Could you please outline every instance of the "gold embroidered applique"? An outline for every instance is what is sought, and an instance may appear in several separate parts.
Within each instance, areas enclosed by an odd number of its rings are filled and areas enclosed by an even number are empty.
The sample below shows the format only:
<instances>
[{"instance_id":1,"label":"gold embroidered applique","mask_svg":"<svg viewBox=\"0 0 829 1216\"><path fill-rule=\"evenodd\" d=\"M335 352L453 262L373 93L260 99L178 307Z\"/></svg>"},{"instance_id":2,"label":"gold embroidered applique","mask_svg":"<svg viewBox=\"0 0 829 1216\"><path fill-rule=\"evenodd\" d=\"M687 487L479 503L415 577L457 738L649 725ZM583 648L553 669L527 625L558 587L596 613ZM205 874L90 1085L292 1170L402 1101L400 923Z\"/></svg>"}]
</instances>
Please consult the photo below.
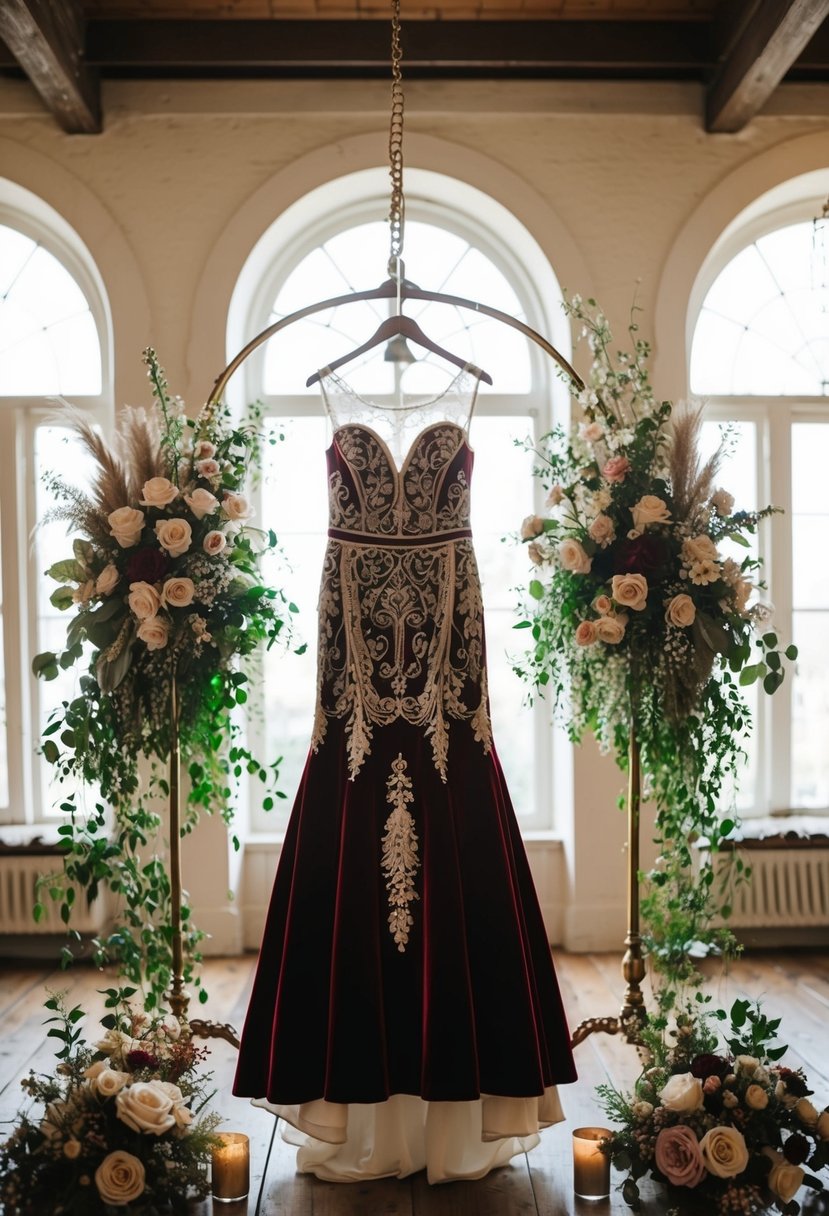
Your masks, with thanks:
<instances>
[{"instance_id":1,"label":"gold embroidered applique","mask_svg":"<svg viewBox=\"0 0 829 1216\"><path fill-rule=\"evenodd\" d=\"M415 888L415 878L420 864L418 855L419 845L413 819L408 807L413 802L412 783L406 772L408 766L401 753L392 763L392 772L387 781L387 800L393 809L386 822L382 845L382 868L386 875L386 887L389 893L390 913L388 919L389 928L400 952L404 952L409 940L409 932L414 923L409 904L420 898Z\"/></svg>"}]
</instances>

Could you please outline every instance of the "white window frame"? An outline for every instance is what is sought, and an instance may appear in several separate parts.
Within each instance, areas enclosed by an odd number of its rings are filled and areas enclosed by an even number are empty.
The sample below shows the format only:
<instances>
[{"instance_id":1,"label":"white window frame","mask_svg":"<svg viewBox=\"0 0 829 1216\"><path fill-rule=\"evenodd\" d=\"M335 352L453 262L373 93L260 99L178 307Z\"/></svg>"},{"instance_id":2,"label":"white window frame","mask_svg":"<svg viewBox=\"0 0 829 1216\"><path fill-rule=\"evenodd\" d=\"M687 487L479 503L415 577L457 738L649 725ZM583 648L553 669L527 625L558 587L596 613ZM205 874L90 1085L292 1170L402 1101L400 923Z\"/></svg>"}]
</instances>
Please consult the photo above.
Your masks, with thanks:
<instances>
[{"instance_id":1,"label":"white window frame","mask_svg":"<svg viewBox=\"0 0 829 1216\"><path fill-rule=\"evenodd\" d=\"M0 808L0 824L15 827L55 822L41 787L41 763L37 754L40 701L50 686L35 679L30 668L37 644L37 566L33 539L36 526L35 442L38 426L55 421L56 400L46 395L0 395L0 516L2 520L3 628L9 796L8 806ZM0 202L0 224L17 230L50 252L71 275L86 298L97 331L101 358L101 393L96 395L72 395L72 403L89 414L104 428L112 418L112 348L108 310L94 271L69 240L58 237L48 224L15 206Z\"/></svg>"},{"instance_id":2,"label":"white window frame","mask_svg":"<svg viewBox=\"0 0 829 1216\"><path fill-rule=\"evenodd\" d=\"M250 294L243 327L248 336L262 331L269 324L272 304L289 273L307 254L340 231L383 217L387 209L387 187L377 187L377 176L371 171L363 176L373 183L358 196L337 207L332 189L328 208L270 256ZM422 193L408 185L406 218L442 226L479 248L506 277L520 299L528 325L541 332L550 333L550 308L545 309L541 286L534 281L525 264L493 231L454 203L438 202L439 192ZM508 394L478 393L474 416L529 416L535 441L569 415L569 396L553 365L537 345L528 341L531 391L518 397ZM550 832L556 827L553 782L553 732L550 702L537 697L532 714L536 762L533 798L535 811L520 818L522 832L533 836ZM242 400L261 400L269 417L319 417L324 413L318 393L274 396L265 392L262 385L263 353L261 349L245 362L233 399L237 404ZM250 832L258 838L274 830L263 815L254 810L255 801L251 799ZM534 488L536 511L543 508L543 490L539 481ZM570 336L566 326L559 326L554 338L563 348L562 329ZM505 533L520 523L505 514ZM383 266L378 266L378 283L385 277ZM416 267L407 268L407 277L416 277ZM229 334L239 333L238 325L229 324ZM521 638L516 633L515 651L520 650ZM414 169L409 176L416 182L419 174ZM309 744L312 723L308 720ZM561 352L569 357L569 347Z\"/></svg>"},{"instance_id":3,"label":"white window frame","mask_svg":"<svg viewBox=\"0 0 829 1216\"><path fill-rule=\"evenodd\" d=\"M711 394L705 398L705 419L721 423L747 421L757 426L756 473L759 506L771 503L781 511L762 523L759 532L759 552L763 562L762 577L768 588L764 594L774 605L774 629L785 644L792 638L793 627L792 430L795 423L821 421L829 426L829 396L768 396L733 394ZM791 806L792 770L792 678L787 678L772 697L760 694L753 730L758 749L757 797L753 806L742 812L744 818L786 814L829 815L829 808L800 808ZM709 288L737 254L762 237L784 227L810 220L816 213L814 204L800 201L759 216L730 234L695 285L688 327L688 363L690 380L691 353L696 323Z\"/></svg>"}]
</instances>

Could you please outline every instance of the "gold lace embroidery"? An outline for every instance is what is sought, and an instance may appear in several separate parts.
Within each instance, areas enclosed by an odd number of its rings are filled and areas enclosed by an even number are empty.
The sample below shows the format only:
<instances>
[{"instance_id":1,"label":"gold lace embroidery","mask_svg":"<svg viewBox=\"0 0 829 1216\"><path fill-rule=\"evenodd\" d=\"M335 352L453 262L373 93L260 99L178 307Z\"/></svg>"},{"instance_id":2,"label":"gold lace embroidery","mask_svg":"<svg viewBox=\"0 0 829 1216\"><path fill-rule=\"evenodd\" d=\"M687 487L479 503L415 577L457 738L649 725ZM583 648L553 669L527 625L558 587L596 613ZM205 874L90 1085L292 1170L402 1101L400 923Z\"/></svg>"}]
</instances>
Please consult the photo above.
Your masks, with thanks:
<instances>
[{"instance_id":1,"label":"gold lace embroidery","mask_svg":"<svg viewBox=\"0 0 829 1216\"><path fill-rule=\"evenodd\" d=\"M328 718L346 718L349 776L355 778L371 749L374 728L402 719L425 730L439 775L446 782L450 719L471 720L475 738L489 751L491 742L483 652L483 612L478 574L471 542L465 538L440 543L440 534L469 527L469 488L463 462L454 462L466 435L455 423L437 423L421 432L398 473L383 442L372 431L355 424L339 428L334 439L346 465L329 476L331 525L362 534L359 539L330 541L326 554L319 606L318 698L312 746L317 749L325 737ZM412 542L392 547L371 544L371 535ZM417 538L426 535L430 543L418 545Z\"/></svg>"},{"instance_id":2,"label":"gold lace embroidery","mask_svg":"<svg viewBox=\"0 0 829 1216\"><path fill-rule=\"evenodd\" d=\"M382 845L382 868L387 877L386 883L391 911L388 918L389 929L400 952L404 952L409 940L409 931L414 924L409 905L420 897L415 889L415 876L419 868L418 848L419 844L412 816L407 808L413 802L412 783L406 772L407 765L401 753L392 763L392 774L387 780L387 800L393 809L386 822Z\"/></svg>"}]
</instances>

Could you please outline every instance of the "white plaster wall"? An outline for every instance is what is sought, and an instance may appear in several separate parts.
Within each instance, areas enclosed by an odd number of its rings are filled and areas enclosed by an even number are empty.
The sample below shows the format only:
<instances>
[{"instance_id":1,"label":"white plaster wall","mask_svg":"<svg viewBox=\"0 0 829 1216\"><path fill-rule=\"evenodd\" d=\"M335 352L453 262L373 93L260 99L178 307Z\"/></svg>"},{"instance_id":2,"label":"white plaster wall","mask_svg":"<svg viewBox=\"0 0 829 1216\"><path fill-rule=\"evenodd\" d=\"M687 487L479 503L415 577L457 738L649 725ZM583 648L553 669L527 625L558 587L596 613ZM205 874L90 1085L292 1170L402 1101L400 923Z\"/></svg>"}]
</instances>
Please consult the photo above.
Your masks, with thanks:
<instances>
[{"instance_id":1,"label":"white plaster wall","mask_svg":"<svg viewBox=\"0 0 829 1216\"><path fill-rule=\"evenodd\" d=\"M328 178L385 161L388 91L386 84L117 82L104 85L105 131L98 138L62 134L25 83L0 82L0 175L34 191L64 215L92 254L107 288L112 312L116 402L138 402L147 396L140 351L149 342L158 348L172 386L196 406L225 364L225 319L235 278L253 244L282 209ZM596 296L621 336L636 292L644 332L656 335L656 389L662 396L681 396L685 388L686 309L700 266L716 239L752 198L794 175L829 166L829 86L783 86L762 115L738 136L704 134L701 89L695 85L471 82L410 85L407 90L406 163L453 174L484 190L514 210L542 247L566 289ZM614 805L623 784L613 765L590 745L574 755L562 749L559 832L564 848L530 846L551 934L576 949L613 948L624 931L624 818ZM185 844L185 873L198 921L213 931L215 951L233 950L242 942L238 915L224 897L232 878L222 823L210 819Z\"/></svg>"}]
</instances>

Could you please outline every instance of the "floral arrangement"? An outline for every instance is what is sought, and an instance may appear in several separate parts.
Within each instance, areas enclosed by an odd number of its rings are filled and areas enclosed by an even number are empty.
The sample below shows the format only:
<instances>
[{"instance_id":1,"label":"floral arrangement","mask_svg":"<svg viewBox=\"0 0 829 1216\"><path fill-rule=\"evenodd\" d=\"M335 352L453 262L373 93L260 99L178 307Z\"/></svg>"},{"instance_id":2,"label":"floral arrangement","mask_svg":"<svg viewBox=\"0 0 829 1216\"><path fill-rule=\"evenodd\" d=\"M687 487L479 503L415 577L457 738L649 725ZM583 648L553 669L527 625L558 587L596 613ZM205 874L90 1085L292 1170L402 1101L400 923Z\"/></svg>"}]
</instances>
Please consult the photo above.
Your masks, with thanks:
<instances>
[{"instance_id":1,"label":"floral arrangement","mask_svg":"<svg viewBox=\"0 0 829 1216\"><path fill-rule=\"evenodd\" d=\"M787 1216L800 1212L795 1196L802 1186L822 1191L824 1183L814 1174L829 1165L829 1109L819 1110L808 1097L812 1092L802 1071L780 1065L786 1046L772 1046L781 1019L767 1020L758 1006L738 999L729 1011L704 1011L701 1003L678 1014L675 1029L666 1038L662 1023L652 1019L642 1036L652 1055L631 1096L605 1085L598 1089L608 1115L624 1126L611 1137L606 1149L614 1165L628 1175L621 1188L624 1199L633 1209L640 1207L639 1179L649 1176L673 1188L677 1201L695 1199L699 1210L723 1214L760 1212L772 1202ZM729 1022L728 1030L720 1036L711 1025Z\"/></svg>"},{"instance_id":2,"label":"floral arrangement","mask_svg":"<svg viewBox=\"0 0 829 1216\"><path fill-rule=\"evenodd\" d=\"M55 1075L28 1075L21 1084L36 1106L20 1116L10 1137L0 1145L0 1207L9 1216L99 1216L116 1211L135 1216L152 1216L162 1210L187 1213L190 1200L208 1195L207 1166L220 1116L203 1111L211 1096L207 1091L210 1075L197 1071L207 1052L182 1033L177 1021L132 1012L122 998L135 990L110 988L106 1005L115 1011L103 1017L104 1036L90 1047L82 1040L78 1024L84 1014L79 1006L67 1011L61 997L52 996L45 1003L57 1025L48 1032L61 1042Z\"/></svg>"},{"instance_id":3,"label":"floral arrangement","mask_svg":"<svg viewBox=\"0 0 829 1216\"><path fill-rule=\"evenodd\" d=\"M531 630L532 643L515 668L534 688L551 688L558 705L567 705L571 737L577 741L588 728L625 768L631 727L639 745L646 790L657 802L656 838L663 851L642 908L650 951L662 963L681 973L692 943L723 947L731 937L710 929L715 876L709 853L698 875L691 845L705 836L713 853L735 828L735 817L720 815L719 799L725 778L737 770L751 717L738 688L760 678L766 692L773 693L783 681L784 659L797 657L792 645L783 654L770 624L770 607L754 597L759 562L748 554L734 558L772 509L737 511L733 496L715 482L723 449L704 462L699 457L700 409L674 407L654 397L647 366L649 347L630 323L631 350L613 353L611 331L595 303L576 296L564 306L589 342L592 358L587 384L576 396L582 417L571 435L555 429L538 445L536 473L546 485L546 512L526 518L520 532L538 572L529 585L529 611L516 628ZM723 898L718 909L726 919L730 909Z\"/></svg>"},{"instance_id":4,"label":"floral arrangement","mask_svg":"<svg viewBox=\"0 0 829 1216\"><path fill-rule=\"evenodd\" d=\"M49 484L58 504L50 514L76 532L71 557L56 563L47 573L60 584L51 596L52 605L71 612L64 651L37 655L32 665L35 674L48 680L76 664L80 669L78 695L56 707L44 731L43 754L70 789L93 786L102 798L88 814L70 791L60 806L70 819L60 830L65 853L63 877L51 877L47 885L68 924L79 887L94 899L102 882L118 893L124 912L107 941L98 943L100 961L114 955L132 981L149 981L151 1006L169 981L170 950L165 928L170 896L169 877L153 851L161 820L150 804L153 793L167 794L166 763L171 747L172 692L175 681L178 735L191 786L183 830L191 830L199 809L218 810L230 821L237 780L245 771L262 779L265 809L272 808L279 762L265 769L245 746L233 710L247 701L248 662L282 635L289 610L282 593L265 586L261 572L261 555L276 545L276 535L255 530L245 485L260 463L261 426L256 408L236 426L225 406L205 407L195 420L187 417L182 400L172 397L153 350L144 353L154 398L154 410L124 409L111 447L77 410L68 414L75 433L95 461L96 471L90 489L81 491L54 476ZM139 760L143 755L156 761L149 784L142 786ZM184 911L188 948L193 953L199 936ZM114 836L110 827L106 802L114 810Z\"/></svg>"}]
</instances>

